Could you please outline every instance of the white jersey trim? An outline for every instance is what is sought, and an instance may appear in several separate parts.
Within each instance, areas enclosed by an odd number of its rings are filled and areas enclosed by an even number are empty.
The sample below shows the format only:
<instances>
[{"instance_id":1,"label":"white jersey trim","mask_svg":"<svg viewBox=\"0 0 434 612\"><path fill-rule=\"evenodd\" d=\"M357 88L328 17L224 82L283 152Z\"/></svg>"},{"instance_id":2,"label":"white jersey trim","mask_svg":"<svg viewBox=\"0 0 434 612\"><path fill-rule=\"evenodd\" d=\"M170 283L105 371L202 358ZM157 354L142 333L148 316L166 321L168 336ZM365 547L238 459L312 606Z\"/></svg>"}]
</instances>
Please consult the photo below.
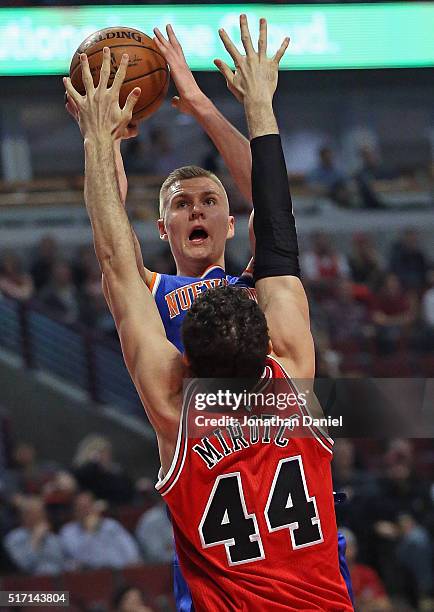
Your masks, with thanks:
<instances>
[{"instance_id":1,"label":"white jersey trim","mask_svg":"<svg viewBox=\"0 0 434 612\"><path fill-rule=\"evenodd\" d=\"M165 486L172 476L177 465L179 456L181 451L181 443L183 438L184 428L185 430L183 453L180 466L179 466L178 471L171 485L162 495L164 495L169 492L178 479L184 465L187 449L188 448L187 437L188 424L186 419L184 419L188 410L188 402L184 401L180 415L180 419L179 423L177 441L174 454L168 471L165 476L161 465L157 476L157 481L155 487L158 491ZM188 397L188 393L195 381L194 380L189 383L185 392L184 397ZM184 425L184 420L185 420L185 428Z\"/></svg>"},{"instance_id":2,"label":"white jersey trim","mask_svg":"<svg viewBox=\"0 0 434 612\"><path fill-rule=\"evenodd\" d=\"M212 270L217 269L221 270L224 272L225 272L224 268L222 266L218 265L212 265L205 269L205 270L200 277L201 279L205 278L205 276L209 274Z\"/></svg>"},{"instance_id":3,"label":"white jersey trim","mask_svg":"<svg viewBox=\"0 0 434 612\"><path fill-rule=\"evenodd\" d=\"M156 275L154 284L152 288L152 295L155 297L157 291L160 283L161 281L161 275L162 274L158 273Z\"/></svg>"}]
</instances>

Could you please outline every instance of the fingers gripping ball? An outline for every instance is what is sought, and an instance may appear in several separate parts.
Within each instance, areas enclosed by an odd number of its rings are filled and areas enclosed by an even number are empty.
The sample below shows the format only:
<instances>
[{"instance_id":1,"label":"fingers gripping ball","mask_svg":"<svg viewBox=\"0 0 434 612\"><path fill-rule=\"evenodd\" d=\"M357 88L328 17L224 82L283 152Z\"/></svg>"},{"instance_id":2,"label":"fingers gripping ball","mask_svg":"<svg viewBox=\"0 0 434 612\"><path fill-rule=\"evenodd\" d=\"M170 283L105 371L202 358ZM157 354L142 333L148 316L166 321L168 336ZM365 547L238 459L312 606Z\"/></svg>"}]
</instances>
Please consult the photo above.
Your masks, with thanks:
<instances>
[{"instance_id":1,"label":"fingers gripping ball","mask_svg":"<svg viewBox=\"0 0 434 612\"><path fill-rule=\"evenodd\" d=\"M123 27L101 29L91 35L80 44L72 59L70 69L70 76L72 84L79 93L84 95L85 91L80 63L80 53L86 53L94 84L97 87L103 59L103 47L108 46L111 52L111 67L108 87L111 85L124 53L129 55L128 66L124 82L120 90L120 106L123 107L130 92L136 87L141 87L141 94L135 105L133 113L133 120L138 121L148 117L159 109L167 93L169 82L169 69L165 60L150 37L140 31Z\"/></svg>"}]
</instances>

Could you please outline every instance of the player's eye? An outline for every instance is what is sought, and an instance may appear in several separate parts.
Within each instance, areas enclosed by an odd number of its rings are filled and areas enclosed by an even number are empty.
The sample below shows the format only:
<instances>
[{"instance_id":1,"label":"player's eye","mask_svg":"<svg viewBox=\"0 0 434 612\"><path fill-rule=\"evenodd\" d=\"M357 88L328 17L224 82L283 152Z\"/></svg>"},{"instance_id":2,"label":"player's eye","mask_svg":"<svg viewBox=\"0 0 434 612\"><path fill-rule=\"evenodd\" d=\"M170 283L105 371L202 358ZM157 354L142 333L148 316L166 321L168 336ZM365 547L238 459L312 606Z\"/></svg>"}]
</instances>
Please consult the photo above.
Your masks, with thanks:
<instances>
[{"instance_id":1,"label":"player's eye","mask_svg":"<svg viewBox=\"0 0 434 612\"><path fill-rule=\"evenodd\" d=\"M188 206L188 202L186 201L179 201L178 203L177 201L176 207L179 208L184 208Z\"/></svg>"},{"instance_id":2,"label":"player's eye","mask_svg":"<svg viewBox=\"0 0 434 612\"><path fill-rule=\"evenodd\" d=\"M211 206L215 205L216 204L216 200L213 198L209 198L204 202L207 204Z\"/></svg>"}]
</instances>

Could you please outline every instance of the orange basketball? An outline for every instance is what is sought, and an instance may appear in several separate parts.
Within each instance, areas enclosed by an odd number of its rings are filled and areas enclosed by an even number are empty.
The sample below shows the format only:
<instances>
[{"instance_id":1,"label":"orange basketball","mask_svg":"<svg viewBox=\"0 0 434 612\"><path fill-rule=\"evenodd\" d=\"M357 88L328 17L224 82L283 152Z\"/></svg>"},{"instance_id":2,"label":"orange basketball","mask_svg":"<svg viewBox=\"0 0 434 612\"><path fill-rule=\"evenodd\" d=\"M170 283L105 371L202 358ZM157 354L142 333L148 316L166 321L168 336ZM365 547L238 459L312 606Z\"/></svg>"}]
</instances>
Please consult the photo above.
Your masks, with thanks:
<instances>
[{"instance_id":1,"label":"orange basketball","mask_svg":"<svg viewBox=\"0 0 434 612\"><path fill-rule=\"evenodd\" d=\"M129 93L137 86L141 88L141 94L134 108L133 119L138 121L150 116L160 107L167 93L169 82L169 69L165 60L150 37L135 29L123 27L113 27L100 30L91 35L82 42L73 56L70 67L70 76L72 84L79 93L84 95L85 91L80 63L80 53L87 53L89 64L95 87L98 83L103 57L103 49L106 45L111 51L111 71L108 85L111 85L124 53L128 53L129 61L124 82L120 91L120 104L122 108Z\"/></svg>"}]
</instances>

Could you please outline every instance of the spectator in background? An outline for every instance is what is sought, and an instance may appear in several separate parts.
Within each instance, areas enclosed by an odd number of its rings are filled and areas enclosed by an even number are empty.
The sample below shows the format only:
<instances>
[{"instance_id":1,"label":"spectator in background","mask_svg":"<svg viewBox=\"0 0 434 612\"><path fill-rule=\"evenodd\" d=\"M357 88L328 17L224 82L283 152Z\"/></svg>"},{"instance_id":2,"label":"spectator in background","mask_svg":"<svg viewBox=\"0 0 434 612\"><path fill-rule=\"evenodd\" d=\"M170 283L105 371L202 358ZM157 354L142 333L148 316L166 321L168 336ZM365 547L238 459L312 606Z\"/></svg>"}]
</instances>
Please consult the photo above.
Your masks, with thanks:
<instances>
[{"instance_id":1,"label":"spectator in background","mask_svg":"<svg viewBox=\"0 0 434 612\"><path fill-rule=\"evenodd\" d=\"M25 442L18 442L13 450L13 463L10 473L16 484L16 489L28 494L39 494L42 486L50 471L49 466L43 466L38 463L36 456L36 452L34 446Z\"/></svg>"},{"instance_id":2,"label":"spectator in background","mask_svg":"<svg viewBox=\"0 0 434 612\"><path fill-rule=\"evenodd\" d=\"M42 489L42 494L50 515L52 522L56 529L70 519L70 508L78 488L76 480L69 472L62 470L58 470L53 475L44 485Z\"/></svg>"},{"instance_id":3,"label":"spectator in background","mask_svg":"<svg viewBox=\"0 0 434 612\"><path fill-rule=\"evenodd\" d=\"M151 264L150 268L161 274L169 274L176 275L176 267L171 251L166 245L158 254L154 254Z\"/></svg>"},{"instance_id":4,"label":"spectator in background","mask_svg":"<svg viewBox=\"0 0 434 612\"><path fill-rule=\"evenodd\" d=\"M318 195L330 198L340 205L347 207L351 205L351 196L349 188L349 181L345 174L337 168L334 159L333 151L328 146L322 146L318 152L318 164L307 177L308 186Z\"/></svg>"},{"instance_id":5,"label":"spectator in background","mask_svg":"<svg viewBox=\"0 0 434 612\"><path fill-rule=\"evenodd\" d=\"M332 465L333 480L334 490L345 493L347 498L344 504L338 505L336 509L339 521L343 525L354 529L360 536L364 535L365 527L365 518L366 508L369 507L370 499L377 495L379 490L376 478L368 471L362 469L356 465L356 455L354 443L348 439L340 438L335 441Z\"/></svg>"},{"instance_id":6,"label":"spectator in background","mask_svg":"<svg viewBox=\"0 0 434 612\"><path fill-rule=\"evenodd\" d=\"M156 505L144 512L138 523L135 533L137 541L139 542L142 552L146 561L157 563L168 563L172 560L174 549L172 527L167 515L167 511L163 500L159 500Z\"/></svg>"},{"instance_id":7,"label":"spectator in background","mask_svg":"<svg viewBox=\"0 0 434 612\"><path fill-rule=\"evenodd\" d=\"M97 263L93 247L87 245L79 248L75 259L72 265L73 280L80 291L88 279L90 275L95 263ZM101 280L101 272L100 274L100 282Z\"/></svg>"},{"instance_id":8,"label":"spectator in background","mask_svg":"<svg viewBox=\"0 0 434 612\"><path fill-rule=\"evenodd\" d=\"M31 273L36 290L39 291L48 283L51 277L54 264L55 264L58 254L58 244L54 237L47 235L42 237L37 247L36 253L33 259L33 263L31 267Z\"/></svg>"},{"instance_id":9,"label":"spectator in background","mask_svg":"<svg viewBox=\"0 0 434 612\"><path fill-rule=\"evenodd\" d=\"M152 609L146 603L142 591L136 587L127 585L126 585L119 588L113 596L112 605L113 612L152 612Z\"/></svg>"},{"instance_id":10,"label":"spectator in background","mask_svg":"<svg viewBox=\"0 0 434 612\"><path fill-rule=\"evenodd\" d=\"M15 510L13 504L17 490L17 483L11 472L12 460L12 434L9 413L0 407L0 541L2 541L6 533L16 525L15 520ZM11 569L11 563L2 546L0 544L0 576L6 570Z\"/></svg>"},{"instance_id":11,"label":"spectator in background","mask_svg":"<svg viewBox=\"0 0 434 612\"><path fill-rule=\"evenodd\" d=\"M60 470L54 473L52 478L45 483L42 490L46 503L50 503L55 504L60 502L71 503L77 491L77 482L72 474L64 470Z\"/></svg>"},{"instance_id":12,"label":"spectator in background","mask_svg":"<svg viewBox=\"0 0 434 612\"><path fill-rule=\"evenodd\" d=\"M390 260L390 271L398 277L404 288L415 290L419 292L425 287L427 278L428 266L427 258L422 250L419 246L417 231L412 228L408 228L402 234L398 241L392 246Z\"/></svg>"},{"instance_id":13,"label":"spectator in background","mask_svg":"<svg viewBox=\"0 0 434 612\"><path fill-rule=\"evenodd\" d=\"M81 321L86 325L94 330L98 330L106 334L111 335L116 332L114 321L106 302L102 289L101 276L101 271L95 257L94 256L88 268L86 278L83 283L81 289L82 304L81 313Z\"/></svg>"},{"instance_id":14,"label":"spectator in background","mask_svg":"<svg viewBox=\"0 0 434 612\"><path fill-rule=\"evenodd\" d=\"M413 467L414 450L411 440L401 439L394 439L389 444L382 458L383 474L379 481L379 489L377 494L371 498L365 517L366 523L371 526L372 531L370 547L378 562L381 573L387 587L393 592L398 591L405 586L401 579L397 581L401 568L397 555L400 532L400 515L409 514L422 523L427 516L430 505L429 488L427 484L420 479Z\"/></svg>"},{"instance_id":15,"label":"spectator in background","mask_svg":"<svg viewBox=\"0 0 434 612\"><path fill-rule=\"evenodd\" d=\"M376 326L379 350L384 353L389 353L398 348L400 341L404 339L411 325L415 321L416 315L416 306L414 298L403 290L399 278L393 274L388 274L374 299L372 319Z\"/></svg>"},{"instance_id":16,"label":"spectator in background","mask_svg":"<svg viewBox=\"0 0 434 612\"><path fill-rule=\"evenodd\" d=\"M384 204L382 201L381 196L377 191L375 181L387 178L387 174L381 164L378 155L374 149L369 146L362 146L360 150L361 165L360 170L356 173L355 178L359 191L363 206L370 209L377 208L383 208Z\"/></svg>"},{"instance_id":17,"label":"spectator in background","mask_svg":"<svg viewBox=\"0 0 434 612\"><path fill-rule=\"evenodd\" d=\"M316 352L315 356L317 377L326 379L329 378L337 378L342 376L342 369L341 368L343 359L340 353L332 348L330 340L327 333L322 329L315 329L315 346Z\"/></svg>"},{"instance_id":18,"label":"spectator in background","mask_svg":"<svg viewBox=\"0 0 434 612\"><path fill-rule=\"evenodd\" d=\"M47 519L44 504L41 498L35 496L21 499L20 505L21 525L7 534L4 540L4 545L10 557L21 571L31 574L59 574L65 569L65 559L59 537L53 533Z\"/></svg>"},{"instance_id":19,"label":"spectator in background","mask_svg":"<svg viewBox=\"0 0 434 612\"><path fill-rule=\"evenodd\" d=\"M429 533L424 527L417 523L411 514L401 514L398 518L398 534L397 557L403 571L404 581L407 588L407 594L412 603L420 609L433 609L426 607L434 586L433 577L432 547Z\"/></svg>"},{"instance_id":20,"label":"spectator in background","mask_svg":"<svg viewBox=\"0 0 434 612\"><path fill-rule=\"evenodd\" d=\"M317 232L312 235L312 248L303 254L301 260L301 267L305 278L311 283L322 285L328 288L330 283L349 275L349 268L347 260L344 254L336 251L332 241L329 236L321 232Z\"/></svg>"},{"instance_id":21,"label":"spectator in background","mask_svg":"<svg viewBox=\"0 0 434 612\"><path fill-rule=\"evenodd\" d=\"M353 284L348 279L340 279L337 283L334 295L327 299L323 304L324 313L326 317L329 335L333 345L346 344L344 343L354 342L358 344L358 348L362 348L362 343L368 336L370 329L369 325L370 321L367 306L354 298Z\"/></svg>"},{"instance_id":22,"label":"spectator in background","mask_svg":"<svg viewBox=\"0 0 434 612\"><path fill-rule=\"evenodd\" d=\"M426 484L419 478L414 466L414 445L412 440L403 438L395 438L389 442L383 456L382 463L385 467L385 475L382 483L383 490L387 492L388 501L396 502L397 512L414 514L416 511L416 517L422 519L426 516L425 512L427 508L429 496Z\"/></svg>"},{"instance_id":23,"label":"spectator in background","mask_svg":"<svg viewBox=\"0 0 434 612\"><path fill-rule=\"evenodd\" d=\"M356 537L353 532L345 528L340 528L339 531L345 536L346 542L346 558L351 576L353 591L356 607L359 612L381 612L392 611L392 606L383 584L379 576L375 570L369 566L358 562L358 545Z\"/></svg>"},{"instance_id":24,"label":"spectator in background","mask_svg":"<svg viewBox=\"0 0 434 612\"><path fill-rule=\"evenodd\" d=\"M77 495L74 505L75 521L68 523L61 529L60 534L62 545L66 555L70 569L95 569L104 567L121 569L130 565L137 564L141 561L137 544L132 537L119 522L113 519L101 517L105 507L103 502L97 501L91 492L82 492Z\"/></svg>"},{"instance_id":25,"label":"spectator in background","mask_svg":"<svg viewBox=\"0 0 434 612\"><path fill-rule=\"evenodd\" d=\"M368 471L356 467L356 457L354 444L351 440L343 438L339 438L335 441L333 461L332 465L333 471L333 481L336 489L344 491L350 500L356 495L372 496L378 492L378 486L375 477Z\"/></svg>"},{"instance_id":26,"label":"spectator in background","mask_svg":"<svg viewBox=\"0 0 434 612\"><path fill-rule=\"evenodd\" d=\"M70 324L74 323L78 320L80 308L79 307L79 297L78 292L72 280L72 271L70 265L64 261L59 261L53 266L52 273L48 284L40 291L38 298L41 303L51 315L57 318L64 323Z\"/></svg>"},{"instance_id":27,"label":"spectator in background","mask_svg":"<svg viewBox=\"0 0 434 612\"><path fill-rule=\"evenodd\" d=\"M73 463L75 476L81 488L91 491L95 496L114 504L129 503L135 494L133 482L119 465L113 461L111 442L102 435L90 434L80 442Z\"/></svg>"},{"instance_id":28,"label":"spectator in background","mask_svg":"<svg viewBox=\"0 0 434 612\"><path fill-rule=\"evenodd\" d=\"M24 271L23 265L20 257L11 251L4 251L0 261L0 292L7 297L21 301L27 301L33 296L34 290L33 282L30 275Z\"/></svg>"},{"instance_id":29,"label":"spectator in background","mask_svg":"<svg viewBox=\"0 0 434 612\"><path fill-rule=\"evenodd\" d=\"M370 236L364 233L357 233L353 236L351 253L349 257L349 264L352 278L355 283L367 285L371 291L375 291L380 284L384 273L384 265L381 257L378 251L375 247Z\"/></svg>"}]
</instances>

